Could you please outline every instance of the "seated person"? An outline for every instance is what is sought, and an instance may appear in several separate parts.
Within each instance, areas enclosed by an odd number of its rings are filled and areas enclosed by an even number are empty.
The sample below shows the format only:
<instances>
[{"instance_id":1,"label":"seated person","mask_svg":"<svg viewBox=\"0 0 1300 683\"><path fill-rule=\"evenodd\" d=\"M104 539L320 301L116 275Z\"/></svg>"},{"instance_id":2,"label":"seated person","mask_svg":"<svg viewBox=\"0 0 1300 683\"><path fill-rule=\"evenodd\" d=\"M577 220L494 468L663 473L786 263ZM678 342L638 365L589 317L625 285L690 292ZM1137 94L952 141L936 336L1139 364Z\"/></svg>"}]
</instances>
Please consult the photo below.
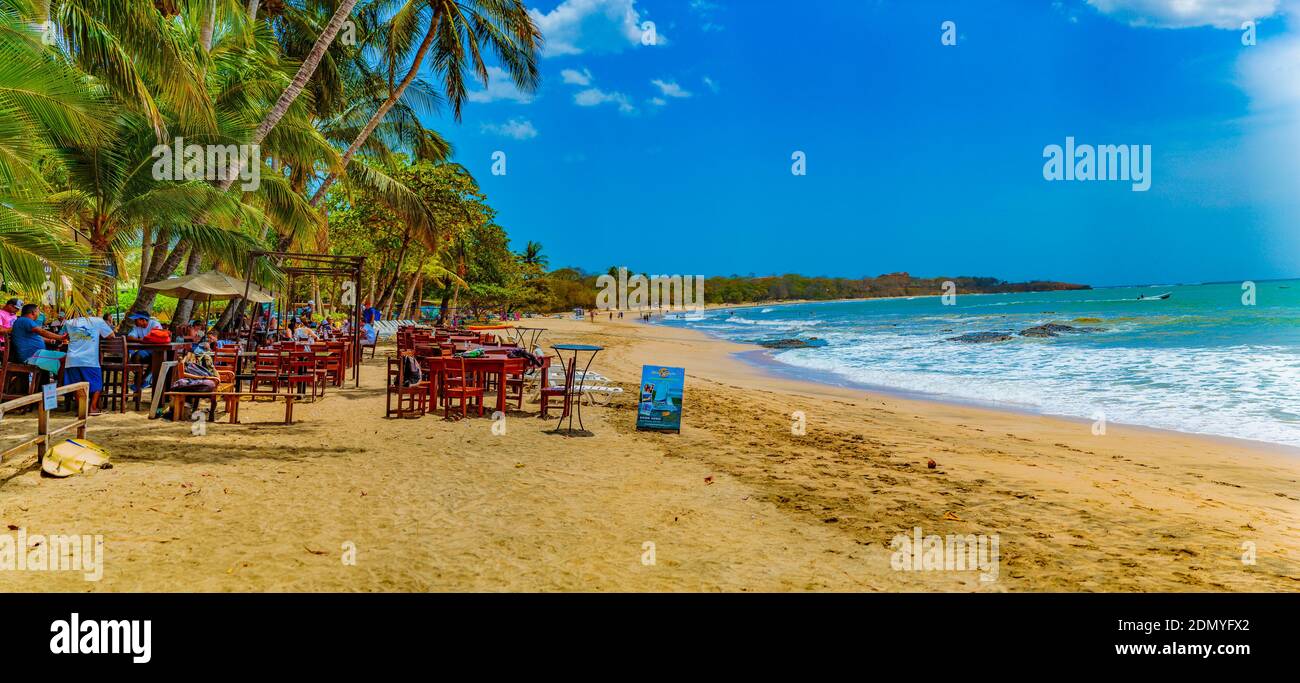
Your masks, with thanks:
<instances>
[{"instance_id":1,"label":"seated person","mask_svg":"<svg viewBox=\"0 0 1300 683\"><path fill-rule=\"evenodd\" d=\"M45 341L61 342L67 340L67 334L56 334L44 329L37 323L38 309L37 304L29 303L23 306L11 329L11 336L15 357L21 362L36 366L47 374L53 374L58 372L60 364L59 360L65 355L61 352L47 351ZM36 391L36 387L28 387L29 392Z\"/></svg>"},{"instance_id":2,"label":"seated person","mask_svg":"<svg viewBox=\"0 0 1300 683\"><path fill-rule=\"evenodd\" d=\"M314 342L319 340L319 337L315 331L308 325L299 324L294 330L293 339L297 341L301 341Z\"/></svg>"}]
</instances>

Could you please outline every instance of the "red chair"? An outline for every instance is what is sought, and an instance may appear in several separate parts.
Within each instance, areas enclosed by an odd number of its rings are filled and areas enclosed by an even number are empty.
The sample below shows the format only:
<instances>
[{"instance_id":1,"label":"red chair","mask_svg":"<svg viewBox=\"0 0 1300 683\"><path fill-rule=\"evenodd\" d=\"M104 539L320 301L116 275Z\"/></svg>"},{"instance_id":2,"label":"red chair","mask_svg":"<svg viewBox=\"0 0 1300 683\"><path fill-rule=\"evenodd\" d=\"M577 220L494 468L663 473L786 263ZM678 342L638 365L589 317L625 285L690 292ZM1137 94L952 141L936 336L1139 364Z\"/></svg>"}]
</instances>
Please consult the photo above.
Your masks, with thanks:
<instances>
[{"instance_id":1,"label":"red chair","mask_svg":"<svg viewBox=\"0 0 1300 683\"><path fill-rule=\"evenodd\" d=\"M41 371L35 366L20 362L10 360L10 352L9 335L0 333L0 389L0 401L22 397L32 393L31 388L35 384L37 374ZM11 387L13 379L26 378L21 390L16 387Z\"/></svg>"},{"instance_id":2,"label":"red chair","mask_svg":"<svg viewBox=\"0 0 1300 683\"><path fill-rule=\"evenodd\" d=\"M306 395L306 390L310 385L310 395L313 401L324 393L324 371L317 368L317 358L314 351L309 350L295 350L288 353L288 373L285 379L290 390L301 395Z\"/></svg>"},{"instance_id":3,"label":"red chair","mask_svg":"<svg viewBox=\"0 0 1300 683\"><path fill-rule=\"evenodd\" d=\"M281 353L273 348L263 348L256 352L252 377L250 384L250 392L257 393L278 393L282 375L281 369L282 359ZM270 386L270 392L260 391L260 388Z\"/></svg>"},{"instance_id":4,"label":"red chair","mask_svg":"<svg viewBox=\"0 0 1300 683\"><path fill-rule=\"evenodd\" d=\"M468 413L468 403L470 399L475 399L478 415L483 416L483 405L484 391L481 378L477 373L467 372L464 357L444 360L439 379L444 405L444 418L449 417L451 402L453 398L459 398L462 417L466 417Z\"/></svg>"},{"instance_id":5,"label":"red chair","mask_svg":"<svg viewBox=\"0 0 1300 683\"><path fill-rule=\"evenodd\" d=\"M388 355L387 378L386 407L385 417L391 417L395 415L399 418L420 417L429 411L430 389L429 381L425 380L408 385L402 357ZM391 400L397 395L397 404L395 409Z\"/></svg>"},{"instance_id":6,"label":"red chair","mask_svg":"<svg viewBox=\"0 0 1300 683\"><path fill-rule=\"evenodd\" d=\"M327 381L338 387L342 385L346 371L344 342L338 341L336 342L328 342L325 346L327 356L321 360L321 365Z\"/></svg>"},{"instance_id":7,"label":"red chair","mask_svg":"<svg viewBox=\"0 0 1300 683\"><path fill-rule=\"evenodd\" d=\"M506 391L507 404L513 397L517 402L517 410L523 410L525 377L527 369L527 360L520 358L506 359L504 376L505 388L498 387L498 391Z\"/></svg>"}]
</instances>

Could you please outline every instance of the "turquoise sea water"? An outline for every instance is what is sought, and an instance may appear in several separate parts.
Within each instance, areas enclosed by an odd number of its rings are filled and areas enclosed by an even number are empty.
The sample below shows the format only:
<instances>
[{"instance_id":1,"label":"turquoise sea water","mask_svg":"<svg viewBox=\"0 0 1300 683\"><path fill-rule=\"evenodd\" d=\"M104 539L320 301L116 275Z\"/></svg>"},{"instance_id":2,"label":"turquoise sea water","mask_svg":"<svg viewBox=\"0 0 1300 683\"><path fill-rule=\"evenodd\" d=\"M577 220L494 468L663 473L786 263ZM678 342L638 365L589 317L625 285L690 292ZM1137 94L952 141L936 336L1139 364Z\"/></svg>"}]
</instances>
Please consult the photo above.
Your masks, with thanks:
<instances>
[{"instance_id":1,"label":"turquoise sea water","mask_svg":"<svg viewBox=\"0 0 1300 683\"><path fill-rule=\"evenodd\" d=\"M1079 291L982 295L958 293L954 305L943 305L940 297L801 304L710 311L700 316L669 316L663 324L695 328L731 340L750 342L793 337L824 339L825 347L772 351L773 358L791 371L819 381L919 393L923 395L1095 420L1103 414L1106 421L1300 446L1300 280L1255 283L1255 305L1243 305L1242 283L1109 288ZM1103 330L1048 338L1021 338L1016 331L1048 322ZM946 340L972 331L1012 333L1010 342L971 344ZM1167 292L1173 295L1168 300L1137 300Z\"/></svg>"}]
</instances>

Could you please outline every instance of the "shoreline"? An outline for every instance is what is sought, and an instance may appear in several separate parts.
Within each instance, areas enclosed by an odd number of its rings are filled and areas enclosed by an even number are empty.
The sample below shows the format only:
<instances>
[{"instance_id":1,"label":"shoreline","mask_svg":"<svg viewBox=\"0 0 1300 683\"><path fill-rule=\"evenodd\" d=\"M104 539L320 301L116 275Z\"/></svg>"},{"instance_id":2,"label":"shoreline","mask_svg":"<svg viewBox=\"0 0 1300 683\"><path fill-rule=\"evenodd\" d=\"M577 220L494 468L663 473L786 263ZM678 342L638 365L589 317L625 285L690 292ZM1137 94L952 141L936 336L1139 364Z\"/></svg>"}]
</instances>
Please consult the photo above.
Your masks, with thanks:
<instances>
[{"instance_id":1,"label":"shoreline","mask_svg":"<svg viewBox=\"0 0 1300 683\"><path fill-rule=\"evenodd\" d=\"M1295 591L1300 585L1300 464L1296 458L1194 436L1114 426L1104 437L1065 419L908 399L770 376L734 355L748 347L669 326L546 319L544 344L587 343L604 346L591 368L625 389L606 406L584 406L581 416L592 438L553 435L558 413L539 421L535 402L507 412L502 433L492 415L456 420L383 418L387 344L363 364L361 388L332 390L324 400L295 406L296 425L284 426L275 403L245 403L240 426L211 422L201 437L185 422L150 421L141 412L92 418L88 439L109 449L114 468L64 479L47 479L14 458L0 466L0 525L30 532L104 535L104 579L91 583L70 572L0 572L0 581L20 591L770 591L1032 591ZM969 571L907 572L893 568L891 540L919 526L927 534L1000 535L1002 555L992 583ZM636 390L644 364L687 368L681 434L636 431ZM357 549L355 566L339 562L343 544ZM1243 543L1257 549L1257 563L1241 562ZM2 428L26 426L34 418L14 415ZM656 547L657 563L643 563L647 542ZM804 434L791 428L796 414L807 422Z\"/></svg>"},{"instance_id":2,"label":"shoreline","mask_svg":"<svg viewBox=\"0 0 1300 683\"><path fill-rule=\"evenodd\" d=\"M764 347L754 346L754 348L736 352L737 359L758 368L771 376L823 386L830 386L898 399L935 403L1029 416L1052 418L1090 426L1094 421L1088 418L1042 411L1033 407L965 399L891 387L865 384L846 380L835 380L835 375L827 371L819 371L782 362ZM1199 432L1194 432L1113 421L1107 421L1107 428L1116 426L1147 431L1154 433L1205 439L1239 447L1282 453L1300 459L1300 447L1261 440ZM723 339L700 331L711 339ZM824 381L814 378L823 377Z\"/></svg>"},{"instance_id":3,"label":"shoreline","mask_svg":"<svg viewBox=\"0 0 1300 683\"><path fill-rule=\"evenodd\" d=\"M652 319L648 322L636 320L637 324L687 330L697 333L708 339L733 344L739 347L735 354L737 359L773 377L864 392L869 395L887 396L901 399L944 404L1058 419L1090 425L1094 420L1073 415L1049 412L1035 407L976 400L887 386L865 384L842 378L828 371L820 371L783 362L776 357L774 350L754 344L733 341L704 330L670 325ZM1120 426L1129 429L1148 430L1155 433L1187 436L1279 453L1300 458L1300 446L1222 434L1188 431L1147 425L1108 421L1106 427ZM830 301L791 301L782 305L802 305L812 303L830 303ZM875 299L848 299L835 302L870 301ZM918 297L882 297L881 299L914 298ZM757 308L761 305L750 305L745 308ZM724 309L736 307L720 306Z\"/></svg>"}]
</instances>

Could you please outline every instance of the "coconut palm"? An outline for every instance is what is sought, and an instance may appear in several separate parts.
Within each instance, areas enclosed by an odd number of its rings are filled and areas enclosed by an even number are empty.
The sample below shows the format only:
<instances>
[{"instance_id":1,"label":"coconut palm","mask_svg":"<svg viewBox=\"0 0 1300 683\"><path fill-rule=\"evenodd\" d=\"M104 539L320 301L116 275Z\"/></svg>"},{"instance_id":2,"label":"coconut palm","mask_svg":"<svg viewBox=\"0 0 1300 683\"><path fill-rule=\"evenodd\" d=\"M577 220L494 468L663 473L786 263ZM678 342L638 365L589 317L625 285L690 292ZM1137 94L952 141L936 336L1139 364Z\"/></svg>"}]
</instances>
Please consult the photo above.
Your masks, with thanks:
<instances>
[{"instance_id":1,"label":"coconut palm","mask_svg":"<svg viewBox=\"0 0 1300 683\"><path fill-rule=\"evenodd\" d=\"M104 132L100 121L109 111L101 95L76 68L45 47L40 32L31 26L32 7L28 3L6 0L0 4L0 276L8 289L37 290L47 281L46 265L55 279L86 275L89 264L86 250L75 242L74 235L46 198L50 188L46 178L50 171L42 164L52 145L91 142Z\"/></svg>"},{"instance_id":2,"label":"coconut palm","mask_svg":"<svg viewBox=\"0 0 1300 683\"><path fill-rule=\"evenodd\" d=\"M484 56L488 52L499 60L514 83L520 90L533 91L538 85L537 53L543 39L521 0L374 0L366 11L382 13L400 4L389 20L387 30L378 34L390 82L389 93L344 153L342 163L346 167L414 81L427 57L431 54L433 69L440 78L442 91L455 119L459 121L468 92L466 88L467 74L472 73L487 86L489 75ZM312 199L312 206L319 206L339 174L331 173L321 184ZM398 82L393 82L405 63L405 73Z\"/></svg>"},{"instance_id":3,"label":"coconut palm","mask_svg":"<svg viewBox=\"0 0 1300 683\"><path fill-rule=\"evenodd\" d=\"M546 269L549 263L549 259L542 253L543 246L538 242L528 241L520 258L523 264L531 266L535 266L542 270Z\"/></svg>"},{"instance_id":4,"label":"coconut palm","mask_svg":"<svg viewBox=\"0 0 1300 683\"><path fill-rule=\"evenodd\" d=\"M315 71L326 51L333 42L344 22L358 0L340 0L336 10L316 40L311 51L300 67L290 83L254 131L249 143L257 145L261 143L286 114L291 106L298 97ZM223 191L229 189L236 179L232 177L222 182L220 187Z\"/></svg>"}]
</instances>

